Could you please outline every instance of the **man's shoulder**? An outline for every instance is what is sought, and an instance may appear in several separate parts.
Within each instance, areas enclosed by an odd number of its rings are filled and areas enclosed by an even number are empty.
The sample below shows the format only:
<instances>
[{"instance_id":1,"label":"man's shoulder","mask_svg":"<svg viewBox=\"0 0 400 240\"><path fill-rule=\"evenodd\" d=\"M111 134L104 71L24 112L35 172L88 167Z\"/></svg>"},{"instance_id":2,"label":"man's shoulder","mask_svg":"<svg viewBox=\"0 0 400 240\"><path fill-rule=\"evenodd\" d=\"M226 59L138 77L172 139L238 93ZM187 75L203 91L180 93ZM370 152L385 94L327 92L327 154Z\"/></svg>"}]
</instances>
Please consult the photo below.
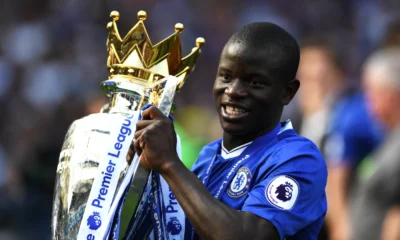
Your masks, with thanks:
<instances>
[{"instance_id":1,"label":"man's shoulder","mask_svg":"<svg viewBox=\"0 0 400 240\"><path fill-rule=\"evenodd\" d=\"M322 155L320 151L314 142L307 138L298 134L293 130L288 130L278 135L278 137L279 141L277 145L276 150L289 155L295 155L307 153L309 154L313 154L317 156L322 158Z\"/></svg>"},{"instance_id":2,"label":"man's shoulder","mask_svg":"<svg viewBox=\"0 0 400 240\"><path fill-rule=\"evenodd\" d=\"M218 140L212 142L204 146L201 150L196 161L195 162L192 168L192 171L195 172L199 171L199 169L201 169L209 163L213 158L218 151L221 145L222 139L218 139Z\"/></svg>"},{"instance_id":3,"label":"man's shoulder","mask_svg":"<svg viewBox=\"0 0 400 240\"><path fill-rule=\"evenodd\" d=\"M315 167L326 168L326 165L323 157L320 151L316 145L309 139L298 134L292 130L289 130L284 132L279 135L279 141L277 144L268 161L275 166L284 165L291 161L294 165L294 168L298 168L298 165L314 165Z\"/></svg>"},{"instance_id":4,"label":"man's shoulder","mask_svg":"<svg viewBox=\"0 0 400 240\"><path fill-rule=\"evenodd\" d=\"M367 126L371 125L375 125L378 123L371 116L368 111L367 107L367 103L364 94L360 92L358 92L351 95L347 96L340 100L334 105L333 109L332 118L333 118L332 125L333 130L343 129L350 132L359 131L365 132L369 128ZM362 121L359 120L362 119Z\"/></svg>"},{"instance_id":5,"label":"man's shoulder","mask_svg":"<svg viewBox=\"0 0 400 240\"><path fill-rule=\"evenodd\" d=\"M384 136L384 132L383 128L377 120L369 113L364 95L361 92L347 97L337 104L333 111L331 123L328 127L327 133L325 137L324 148L324 153L329 163L337 164L339 160L355 166L368 154L380 144Z\"/></svg>"},{"instance_id":6,"label":"man's shoulder","mask_svg":"<svg viewBox=\"0 0 400 240\"><path fill-rule=\"evenodd\" d=\"M325 197L321 197L323 194L327 180L328 173L325 161L321 153L312 141L302 136L291 133L291 134L280 140L272 154L261 163L258 167L256 180L257 184L266 181L266 186L270 186L274 182L278 182L282 179L292 179L300 187L304 189L310 188L314 189L309 193L313 196L313 194L320 194L321 201L325 202Z\"/></svg>"},{"instance_id":7,"label":"man's shoulder","mask_svg":"<svg viewBox=\"0 0 400 240\"><path fill-rule=\"evenodd\" d=\"M396 168L400 170L400 161L398 161L398 160L400 156L400 125L398 128L393 130L388 134L387 138L376 150L372 157L376 160L377 160L377 164L381 165L394 166L399 166Z\"/></svg>"}]
</instances>

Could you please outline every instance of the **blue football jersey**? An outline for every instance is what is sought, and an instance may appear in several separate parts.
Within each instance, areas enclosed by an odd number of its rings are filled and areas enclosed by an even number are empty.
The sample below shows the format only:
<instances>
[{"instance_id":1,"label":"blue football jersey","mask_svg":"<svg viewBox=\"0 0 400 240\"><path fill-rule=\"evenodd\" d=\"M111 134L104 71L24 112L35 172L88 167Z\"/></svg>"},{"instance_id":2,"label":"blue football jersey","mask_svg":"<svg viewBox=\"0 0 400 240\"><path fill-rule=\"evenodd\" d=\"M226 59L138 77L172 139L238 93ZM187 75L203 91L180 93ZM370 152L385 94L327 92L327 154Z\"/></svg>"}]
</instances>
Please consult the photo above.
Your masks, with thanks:
<instances>
[{"instance_id":1,"label":"blue football jersey","mask_svg":"<svg viewBox=\"0 0 400 240\"><path fill-rule=\"evenodd\" d=\"M208 190L218 199L234 209L252 213L271 222L276 228L281 239L316 239L322 226L327 207L325 192L327 177L327 170L325 162L317 147L309 140L298 135L293 129L290 121L278 125L275 129L244 146L236 156L231 157L222 151L222 139L209 144L203 148L192 170L203 182Z\"/></svg>"},{"instance_id":2,"label":"blue football jersey","mask_svg":"<svg viewBox=\"0 0 400 240\"><path fill-rule=\"evenodd\" d=\"M378 146L382 140L384 133L383 129L377 121L368 113L367 104L363 94L361 93L354 93L345 97L337 103L333 111L332 122L329 128L324 152L328 165L336 165L354 168Z\"/></svg>"}]
</instances>

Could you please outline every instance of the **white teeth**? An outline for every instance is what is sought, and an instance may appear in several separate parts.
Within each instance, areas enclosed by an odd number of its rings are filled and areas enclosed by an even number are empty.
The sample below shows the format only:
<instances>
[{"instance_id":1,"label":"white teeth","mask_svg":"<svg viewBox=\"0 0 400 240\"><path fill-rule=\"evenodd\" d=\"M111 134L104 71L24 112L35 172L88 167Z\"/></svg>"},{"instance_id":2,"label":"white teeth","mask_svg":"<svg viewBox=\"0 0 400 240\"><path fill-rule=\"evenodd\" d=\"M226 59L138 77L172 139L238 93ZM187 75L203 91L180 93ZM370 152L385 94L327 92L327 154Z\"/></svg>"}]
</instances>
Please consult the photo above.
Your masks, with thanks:
<instances>
[{"instance_id":1,"label":"white teeth","mask_svg":"<svg viewBox=\"0 0 400 240\"><path fill-rule=\"evenodd\" d=\"M230 106L226 106L225 108L227 113L231 115L239 115L246 112L245 111L244 109Z\"/></svg>"}]
</instances>

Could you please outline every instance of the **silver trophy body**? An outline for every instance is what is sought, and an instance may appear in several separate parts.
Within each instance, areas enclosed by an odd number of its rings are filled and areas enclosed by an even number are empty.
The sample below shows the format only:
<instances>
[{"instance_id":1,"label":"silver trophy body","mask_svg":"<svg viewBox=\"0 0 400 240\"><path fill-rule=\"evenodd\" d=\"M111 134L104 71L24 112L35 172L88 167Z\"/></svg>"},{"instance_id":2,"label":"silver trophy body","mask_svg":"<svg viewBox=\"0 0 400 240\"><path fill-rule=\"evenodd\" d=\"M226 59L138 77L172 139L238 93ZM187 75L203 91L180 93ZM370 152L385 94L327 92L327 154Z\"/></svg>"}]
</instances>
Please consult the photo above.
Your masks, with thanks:
<instances>
[{"instance_id":1,"label":"silver trophy body","mask_svg":"<svg viewBox=\"0 0 400 240\"><path fill-rule=\"evenodd\" d=\"M79 229L92 186L94 179L97 175L98 171L98 167L101 160L97 150L104 147L108 140L111 127L107 124L114 114L124 115L128 115L132 110L126 107L126 102L130 102L132 106L139 106L140 100L137 96L127 94L115 93L114 99L119 99L119 101L114 101L110 108L108 113L103 112L85 117L74 122L69 129L63 144L59 160L56 176L55 196L54 197L52 223L52 231L53 239L75 239L78 234ZM137 205L146 183L147 182L148 172L139 165L129 191L129 195L130 213L124 213L133 216ZM120 173L120 179L123 179L124 171Z\"/></svg>"}]
</instances>

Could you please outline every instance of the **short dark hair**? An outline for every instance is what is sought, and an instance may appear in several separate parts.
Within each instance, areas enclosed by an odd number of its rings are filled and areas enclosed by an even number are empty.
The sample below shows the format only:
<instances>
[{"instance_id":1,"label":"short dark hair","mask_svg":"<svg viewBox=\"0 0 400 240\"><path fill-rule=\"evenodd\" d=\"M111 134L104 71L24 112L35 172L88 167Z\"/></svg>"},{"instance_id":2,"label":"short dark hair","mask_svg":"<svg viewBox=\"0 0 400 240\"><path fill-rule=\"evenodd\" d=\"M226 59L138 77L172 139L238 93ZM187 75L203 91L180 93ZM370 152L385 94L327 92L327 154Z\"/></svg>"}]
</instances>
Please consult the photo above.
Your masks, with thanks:
<instances>
[{"instance_id":1,"label":"short dark hair","mask_svg":"<svg viewBox=\"0 0 400 240\"><path fill-rule=\"evenodd\" d=\"M242 27L230 38L229 42L244 44L247 46L257 48L268 53L270 56L269 63L273 58L273 63L271 67L272 74L284 80L289 81L295 79L300 59L300 51L299 46L294 37L282 28L270 22L255 22Z\"/></svg>"},{"instance_id":2,"label":"short dark hair","mask_svg":"<svg viewBox=\"0 0 400 240\"><path fill-rule=\"evenodd\" d=\"M384 35L382 47L385 48L395 47L399 47L400 45L400 18L396 18L389 23L387 28L386 30L386 34Z\"/></svg>"},{"instance_id":3,"label":"short dark hair","mask_svg":"<svg viewBox=\"0 0 400 240\"><path fill-rule=\"evenodd\" d=\"M336 44L331 36L319 35L310 35L303 38L300 43L301 47L301 49L311 48L315 48L319 49L324 52L326 56L333 66L337 69L343 72L347 71L346 70L344 60L345 58L343 49L338 46L342 46L344 44Z\"/></svg>"}]
</instances>

